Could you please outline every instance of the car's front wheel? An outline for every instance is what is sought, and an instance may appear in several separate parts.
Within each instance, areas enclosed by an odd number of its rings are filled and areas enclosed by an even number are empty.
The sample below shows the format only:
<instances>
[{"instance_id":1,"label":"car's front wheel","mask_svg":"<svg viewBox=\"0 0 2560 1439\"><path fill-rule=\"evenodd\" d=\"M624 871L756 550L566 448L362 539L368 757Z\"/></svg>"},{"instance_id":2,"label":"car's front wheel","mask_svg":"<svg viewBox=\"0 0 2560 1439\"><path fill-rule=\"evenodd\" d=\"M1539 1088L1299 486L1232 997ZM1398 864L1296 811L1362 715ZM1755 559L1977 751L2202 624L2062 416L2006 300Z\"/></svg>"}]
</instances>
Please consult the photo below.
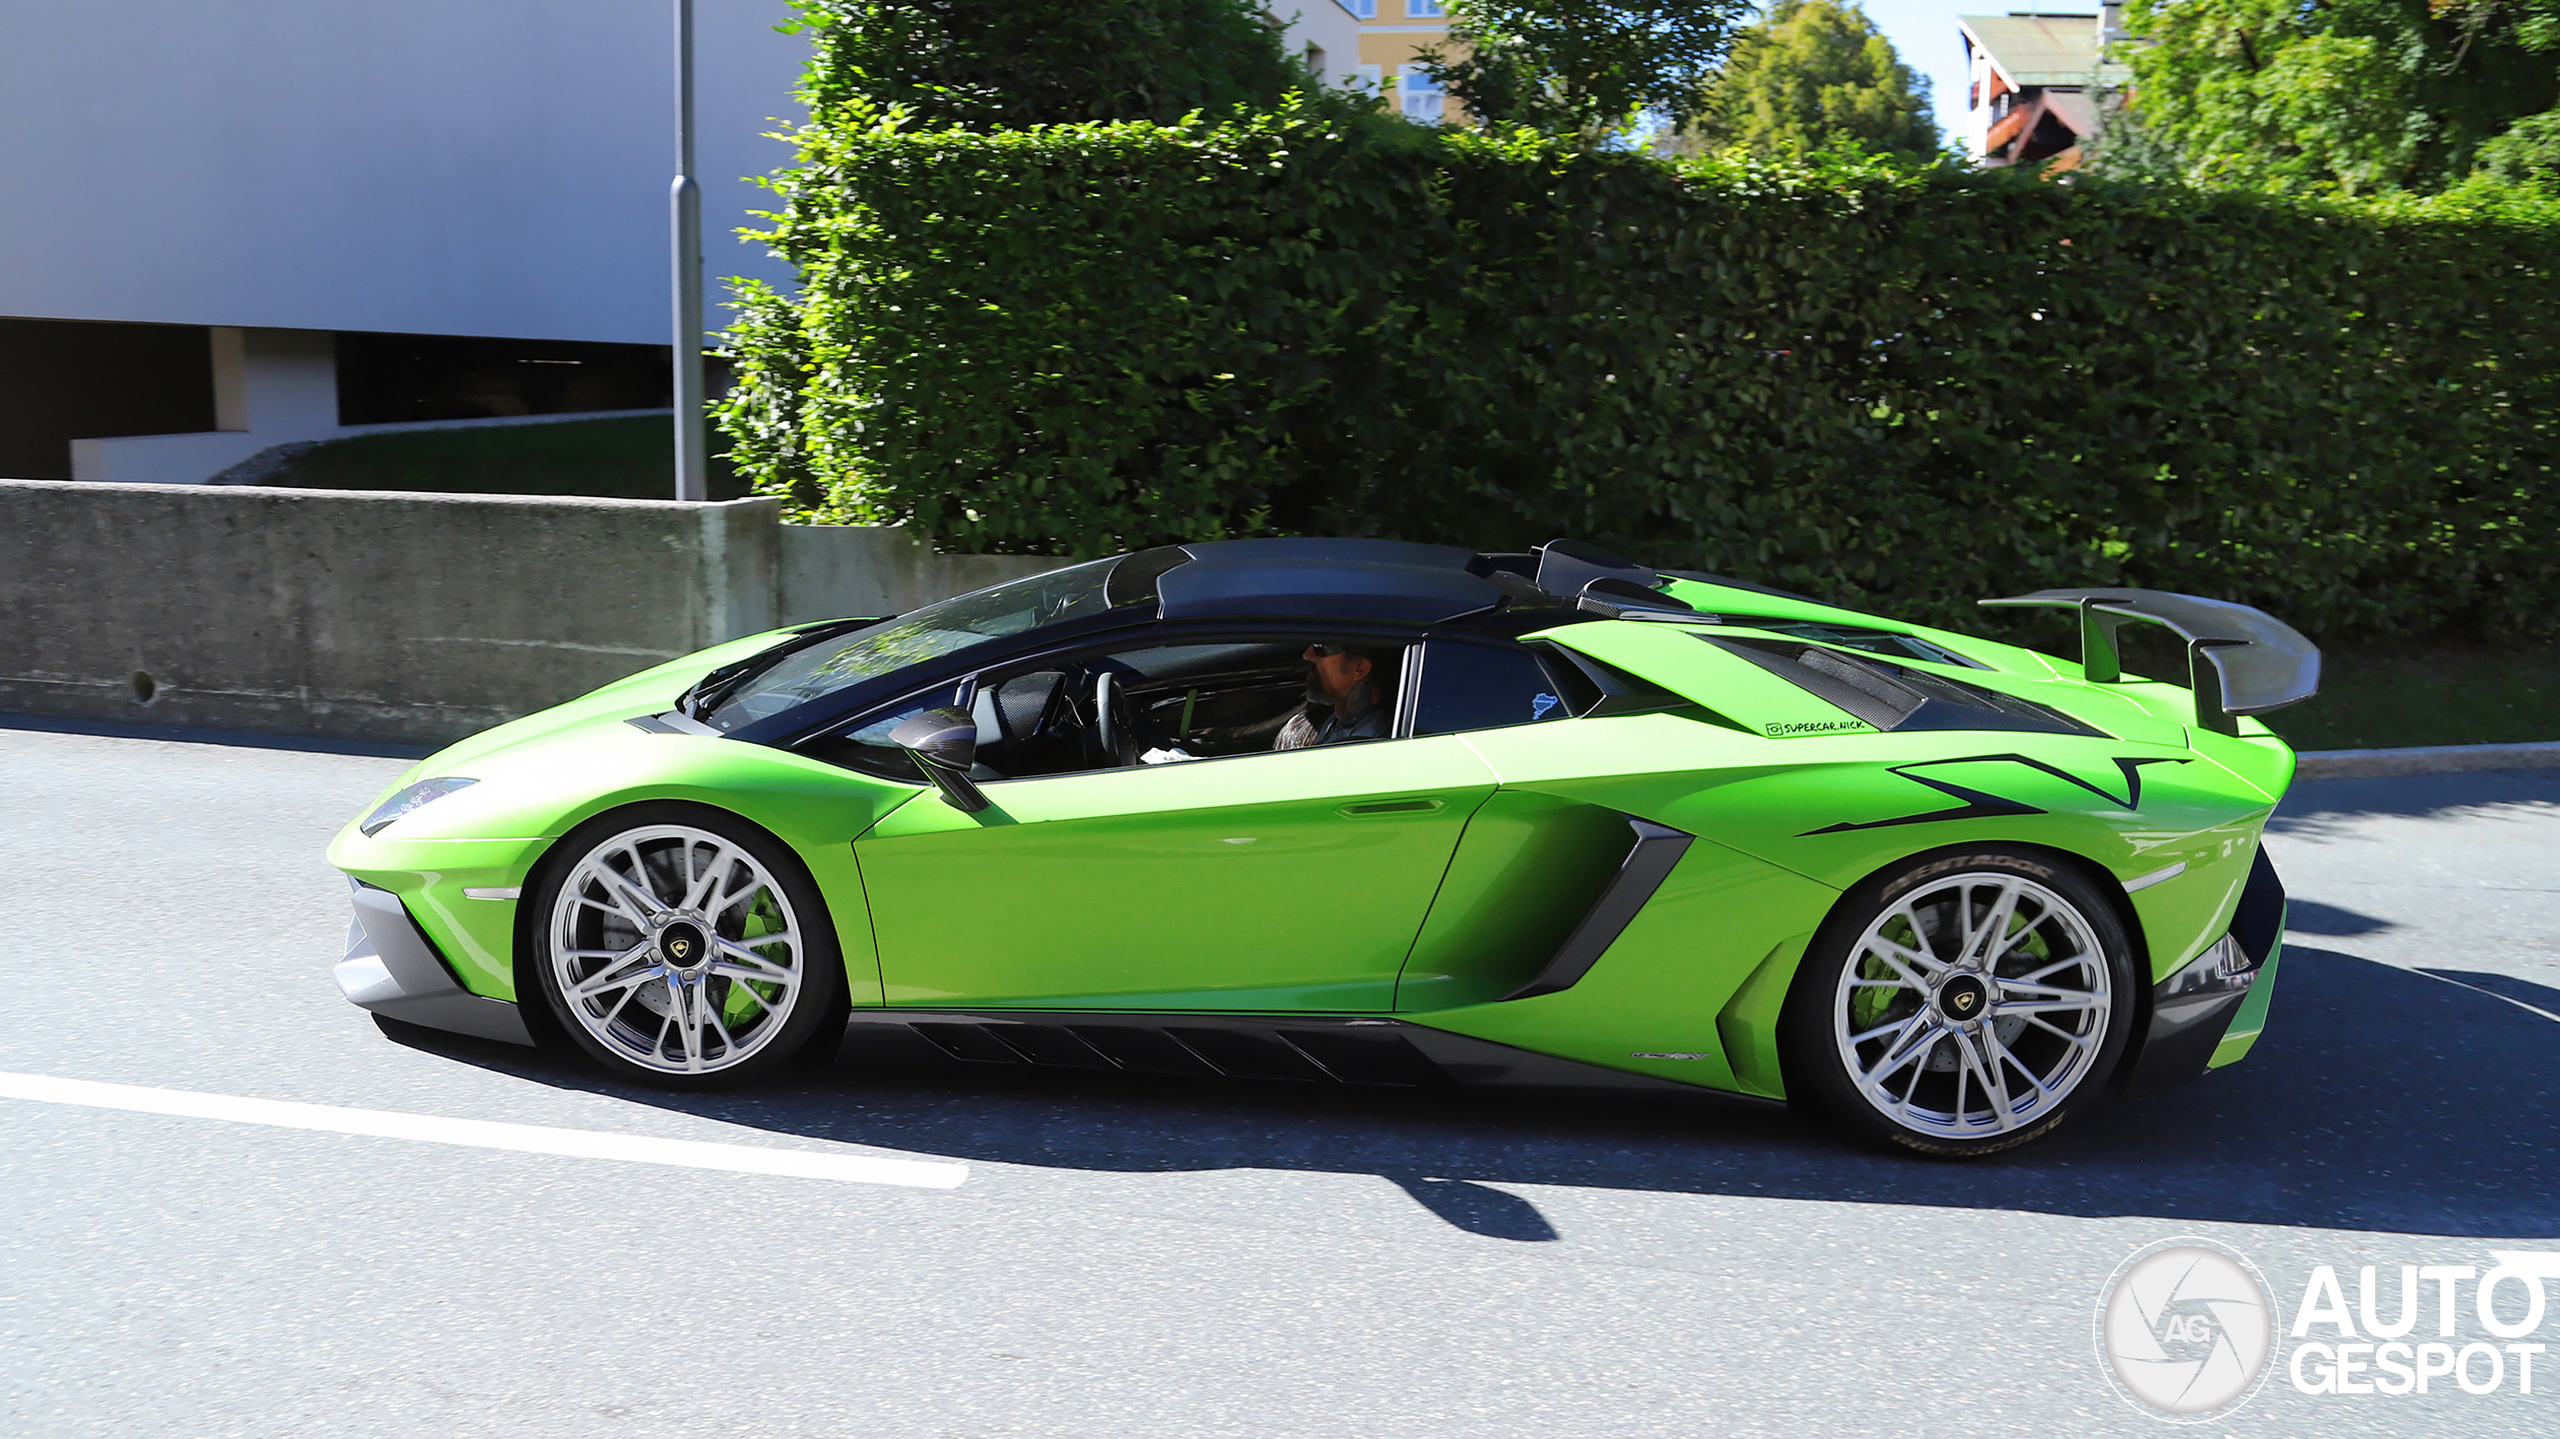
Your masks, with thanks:
<instances>
[{"instance_id":1,"label":"car's front wheel","mask_svg":"<svg viewBox=\"0 0 2560 1439\"><path fill-rule=\"evenodd\" d=\"M673 804L622 810L586 825L560 842L536 892L533 967L549 1010L573 1041L622 1077L670 1087L705 1087L753 1077L786 1063L839 1006L843 968L823 901L797 860L771 837L719 811Z\"/></svg>"},{"instance_id":2,"label":"car's front wheel","mask_svg":"<svg viewBox=\"0 0 2560 1439\"><path fill-rule=\"evenodd\" d=\"M1819 933L1798 972L1783 1021L1790 1088L1803 1088L1849 1126L1912 1149L1953 1158L2011 1149L2049 1132L2081 1105L2114 1068L2127 1040L2136 1001L2130 946L2116 911L2088 877L2033 851L1987 848L1915 858L1851 890Z\"/></svg>"}]
</instances>

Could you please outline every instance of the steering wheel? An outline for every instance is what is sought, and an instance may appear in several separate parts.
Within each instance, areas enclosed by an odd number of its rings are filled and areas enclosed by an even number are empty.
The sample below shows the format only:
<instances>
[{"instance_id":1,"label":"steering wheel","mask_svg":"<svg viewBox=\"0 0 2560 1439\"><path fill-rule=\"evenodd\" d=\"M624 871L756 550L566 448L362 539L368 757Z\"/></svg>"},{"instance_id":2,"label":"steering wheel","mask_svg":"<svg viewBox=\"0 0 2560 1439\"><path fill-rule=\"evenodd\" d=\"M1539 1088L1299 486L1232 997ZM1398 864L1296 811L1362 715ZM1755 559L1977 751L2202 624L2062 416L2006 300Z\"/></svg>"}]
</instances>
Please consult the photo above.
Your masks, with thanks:
<instances>
[{"instance_id":1,"label":"steering wheel","mask_svg":"<svg viewBox=\"0 0 2560 1439\"><path fill-rule=\"evenodd\" d=\"M1121 728L1119 711L1121 696L1116 675L1107 670L1097 673L1095 681L1093 730L1097 746L1105 755L1116 755Z\"/></svg>"},{"instance_id":2,"label":"steering wheel","mask_svg":"<svg viewBox=\"0 0 2560 1439\"><path fill-rule=\"evenodd\" d=\"M1121 767L1135 762L1136 728L1131 707L1116 672L1106 669L1095 672L1093 683L1093 721L1089 732L1099 765L1106 767Z\"/></svg>"}]
</instances>

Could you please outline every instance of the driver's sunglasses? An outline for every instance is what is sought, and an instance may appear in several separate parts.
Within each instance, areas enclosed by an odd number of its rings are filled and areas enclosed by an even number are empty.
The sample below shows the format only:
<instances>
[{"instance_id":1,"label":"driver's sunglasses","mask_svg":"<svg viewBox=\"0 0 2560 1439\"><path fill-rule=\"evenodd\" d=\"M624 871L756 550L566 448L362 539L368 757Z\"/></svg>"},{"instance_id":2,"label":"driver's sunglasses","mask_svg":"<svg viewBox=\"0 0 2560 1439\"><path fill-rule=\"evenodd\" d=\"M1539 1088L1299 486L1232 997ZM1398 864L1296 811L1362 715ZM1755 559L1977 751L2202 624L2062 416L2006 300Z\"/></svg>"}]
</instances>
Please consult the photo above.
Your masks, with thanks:
<instances>
[{"instance_id":1,"label":"driver's sunglasses","mask_svg":"<svg viewBox=\"0 0 2560 1439\"><path fill-rule=\"evenodd\" d=\"M1322 644L1312 644L1307 647L1307 652L1317 657L1332 657L1349 653L1344 647Z\"/></svg>"}]
</instances>

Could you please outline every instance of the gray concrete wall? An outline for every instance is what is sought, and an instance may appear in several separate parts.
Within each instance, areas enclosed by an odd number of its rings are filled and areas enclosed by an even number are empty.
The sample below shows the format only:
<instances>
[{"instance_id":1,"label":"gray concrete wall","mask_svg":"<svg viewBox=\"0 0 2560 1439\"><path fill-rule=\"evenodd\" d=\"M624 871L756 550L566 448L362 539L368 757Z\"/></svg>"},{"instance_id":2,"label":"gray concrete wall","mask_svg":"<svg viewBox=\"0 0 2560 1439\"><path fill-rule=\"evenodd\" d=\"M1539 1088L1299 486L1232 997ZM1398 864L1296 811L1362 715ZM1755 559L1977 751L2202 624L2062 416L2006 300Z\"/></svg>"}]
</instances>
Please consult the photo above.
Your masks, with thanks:
<instances>
[{"instance_id":1,"label":"gray concrete wall","mask_svg":"<svg viewBox=\"0 0 2560 1439\"><path fill-rule=\"evenodd\" d=\"M316 443L382 434L434 430L517 427L622 418L672 417L672 409L660 408L404 422L351 426L330 423L303 429L222 430L74 439L70 440L71 478L81 481L111 483L225 483L224 472L286 444L307 448Z\"/></svg>"},{"instance_id":2,"label":"gray concrete wall","mask_svg":"<svg viewBox=\"0 0 2560 1439\"><path fill-rule=\"evenodd\" d=\"M772 499L701 503L0 480L0 712L410 743L438 743L572 697L624 674L728 638L803 620L896 610L1057 563L1030 557L938 557L897 530L782 526Z\"/></svg>"},{"instance_id":3,"label":"gray concrete wall","mask_svg":"<svg viewBox=\"0 0 2560 1439\"><path fill-rule=\"evenodd\" d=\"M941 556L899 527L877 527L777 525L778 555L777 624L791 624L856 615L900 613L931 601L1057 567L1058 559L1007 555Z\"/></svg>"}]
</instances>

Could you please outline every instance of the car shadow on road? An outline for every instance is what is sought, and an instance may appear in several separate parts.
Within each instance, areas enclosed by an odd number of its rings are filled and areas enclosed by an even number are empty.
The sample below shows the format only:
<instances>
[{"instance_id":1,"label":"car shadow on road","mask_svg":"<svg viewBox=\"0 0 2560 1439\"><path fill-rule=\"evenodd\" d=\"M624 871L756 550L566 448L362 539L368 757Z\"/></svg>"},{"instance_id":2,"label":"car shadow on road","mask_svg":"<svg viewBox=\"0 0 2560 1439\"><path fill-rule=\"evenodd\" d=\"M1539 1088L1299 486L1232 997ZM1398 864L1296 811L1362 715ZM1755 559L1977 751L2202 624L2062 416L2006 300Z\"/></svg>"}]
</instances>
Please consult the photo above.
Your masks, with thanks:
<instances>
[{"instance_id":1,"label":"car shadow on road","mask_svg":"<svg viewBox=\"0 0 2560 1439\"><path fill-rule=\"evenodd\" d=\"M2285 917L2286 928L2290 933L2321 936L2352 937L2388 931L2396 927L2391 921L2342 907L2289 896Z\"/></svg>"},{"instance_id":2,"label":"car shadow on road","mask_svg":"<svg viewBox=\"0 0 2560 1439\"><path fill-rule=\"evenodd\" d=\"M987 1066L835 1066L741 1093L676 1094L610 1083L572 1054L526 1050L385 1024L403 1043L543 1084L592 1091L767 1131L973 1161L1116 1172L1272 1169L1382 1175L1458 1229L1528 1243L1557 1234L1530 1200L1493 1185L1548 1185L2512 1238L2560 1238L2560 1188L2550 1182L2550 1143L2560 1116L2560 1023L2519 1000L2472 985L2312 948L2287 946L2267 1035L2244 1063L2152 1097L2108 1100L2023 1151L1970 1163L1938 1162L1876 1150L1780 1106L1723 1098L1549 1098L1497 1092L1373 1091Z\"/></svg>"},{"instance_id":3,"label":"car shadow on road","mask_svg":"<svg viewBox=\"0 0 2560 1439\"><path fill-rule=\"evenodd\" d=\"M2435 774L2324 779L2298 782L2286 794L2269 825L2271 834L2318 834L2336 821L2375 815L2413 817L2514 806L2560 806L2560 769L2492 770Z\"/></svg>"}]
</instances>

